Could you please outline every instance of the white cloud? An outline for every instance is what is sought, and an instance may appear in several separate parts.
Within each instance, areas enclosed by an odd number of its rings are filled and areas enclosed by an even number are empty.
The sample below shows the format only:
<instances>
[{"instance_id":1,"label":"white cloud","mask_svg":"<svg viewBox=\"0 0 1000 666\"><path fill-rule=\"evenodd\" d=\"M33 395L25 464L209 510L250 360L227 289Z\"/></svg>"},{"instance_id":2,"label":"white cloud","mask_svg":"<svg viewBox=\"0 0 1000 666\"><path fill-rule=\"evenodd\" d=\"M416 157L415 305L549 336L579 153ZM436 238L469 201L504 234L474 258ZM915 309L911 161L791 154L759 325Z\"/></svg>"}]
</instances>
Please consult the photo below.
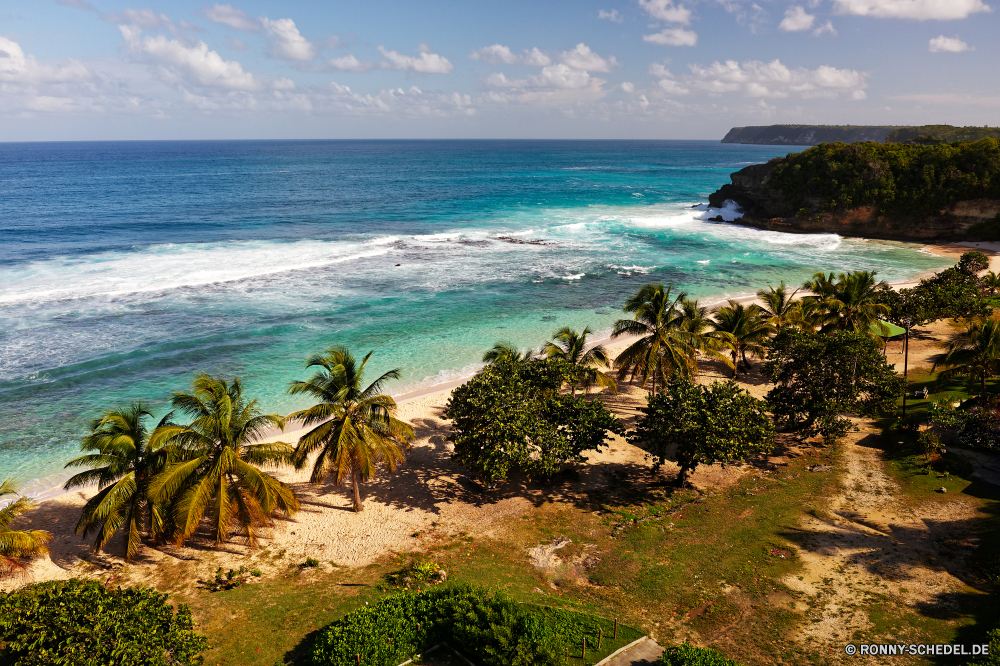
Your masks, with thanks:
<instances>
[{"instance_id":1,"label":"white cloud","mask_svg":"<svg viewBox=\"0 0 1000 666\"><path fill-rule=\"evenodd\" d=\"M530 51L525 50L524 54L520 63L527 66L542 67L546 66L552 63L552 59L548 55L541 51L537 47L533 47Z\"/></svg>"},{"instance_id":2,"label":"white cloud","mask_svg":"<svg viewBox=\"0 0 1000 666\"><path fill-rule=\"evenodd\" d=\"M638 0L640 7L651 17L656 20L687 25L690 23L691 11L682 5L675 5L672 0Z\"/></svg>"},{"instance_id":3,"label":"white cloud","mask_svg":"<svg viewBox=\"0 0 1000 666\"><path fill-rule=\"evenodd\" d=\"M348 55L336 58L331 58L326 61L329 68L335 71L364 72L374 69L375 64L371 62L363 61L358 60L354 55L348 54Z\"/></svg>"},{"instance_id":4,"label":"white cloud","mask_svg":"<svg viewBox=\"0 0 1000 666\"><path fill-rule=\"evenodd\" d=\"M784 18L779 25L779 29L788 32L806 31L812 28L816 17L807 13L803 7L799 6L791 6L786 10Z\"/></svg>"},{"instance_id":5,"label":"white cloud","mask_svg":"<svg viewBox=\"0 0 1000 666\"><path fill-rule=\"evenodd\" d=\"M173 25L169 18L162 14L156 14L150 9L146 8L138 10L130 8L126 8L120 13L115 13L111 12L103 14L101 18L109 22L119 25L132 25L147 29L172 29Z\"/></svg>"},{"instance_id":6,"label":"white cloud","mask_svg":"<svg viewBox=\"0 0 1000 666\"><path fill-rule=\"evenodd\" d=\"M134 26L120 25L120 30L130 51L143 57L157 67L163 79L172 82L180 82L207 88L250 91L260 88L250 72L245 72L238 61L225 61L216 51L212 50L202 41L190 46L176 40L171 40L162 35L142 37L140 29Z\"/></svg>"},{"instance_id":7,"label":"white cloud","mask_svg":"<svg viewBox=\"0 0 1000 666\"><path fill-rule=\"evenodd\" d=\"M650 65L650 74L659 78L658 85L666 94L679 95L700 92L712 95L729 94L741 94L748 97L777 98L793 96L806 97L835 97L843 94L863 100L867 74L853 70L822 66L812 69L802 68L790 69L777 59L767 63L760 61L748 61L741 63L735 61L715 62L707 66L696 64L690 65L690 75L674 76L663 64Z\"/></svg>"},{"instance_id":8,"label":"white cloud","mask_svg":"<svg viewBox=\"0 0 1000 666\"><path fill-rule=\"evenodd\" d=\"M438 54L431 53L423 44L419 51L419 56L409 56L401 54L393 50L388 50L381 46L377 47L385 59L379 65L385 69L408 71L420 73L445 74L450 73L455 67L444 57Z\"/></svg>"},{"instance_id":9,"label":"white cloud","mask_svg":"<svg viewBox=\"0 0 1000 666\"><path fill-rule=\"evenodd\" d=\"M601 9L599 11L598 18L604 20L608 20L617 23L623 23L623 18L616 9L609 11Z\"/></svg>"},{"instance_id":10,"label":"white cloud","mask_svg":"<svg viewBox=\"0 0 1000 666\"><path fill-rule=\"evenodd\" d=\"M562 52L559 57L560 62L573 69L600 72L609 72L619 64L613 56L606 59L593 52L587 45L582 42L577 44L573 50Z\"/></svg>"},{"instance_id":11,"label":"white cloud","mask_svg":"<svg viewBox=\"0 0 1000 666\"><path fill-rule=\"evenodd\" d=\"M230 36L227 41L227 43L230 49L241 52L246 50L247 46L246 43L242 40L232 36Z\"/></svg>"},{"instance_id":12,"label":"white cloud","mask_svg":"<svg viewBox=\"0 0 1000 666\"><path fill-rule=\"evenodd\" d=\"M62 66L39 64L33 55L26 55L18 43L0 35L0 81L18 84L34 85L47 84L79 83L90 81L93 77L92 73L79 61L71 58Z\"/></svg>"},{"instance_id":13,"label":"white cloud","mask_svg":"<svg viewBox=\"0 0 1000 666\"><path fill-rule=\"evenodd\" d=\"M820 36L824 34L829 34L835 37L838 33L829 19L825 24L813 31L813 36Z\"/></svg>"},{"instance_id":14,"label":"white cloud","mask_svg":"<svg viewBox=\"0 0 1000 666\"><path fill-rule=\"evenodd\" d=\"M932 38L929 42L929 50L934 53L939 52L946 52L957 53L970 50L969 45L965 42L957 37L951 38L942 35L938 37Z\"/></svg>"},{"instance_id":15,"label":"white cloud","mask_svg":"<svg viewBox=\"0 0 1000 666\"><path fill-rule=\"evenodd\" d=\"M530 50L525 49L522 55L513 53L509 47L499 44L496 44L476 50L469 54L468 58L474 60L482 60L494 65L500 64L521 65L543 67L552 63L552 59L536 47Z\"/></svg>"},{"instance_id":16,"label":"white cloud","mask_svg":"<svg viewBox=\"0 0 1000 666\"><path fill-rule=\"evenodd\" d=\"M633 83L629 82L624 82L620 84L620 89L624 92L631 94L635 92L635 87Z\"/></svg>"},{"instance_id":17,"label":"white cloud","mask_svg":"<svg viewBox=\"0 0 1000 666\"><path fill-rule=\"evenodd\" d=\"M476 50L469 54L468 58L472 60L482 60L494 65L499 64L518 64L520 58L513 53L509 47L498 43L493 45Z\"/></svg>"},{"instance_id":18,"label":"white cloud","mask_svg":"<svg viewBox=\"0 0 1000 666\"><path fill-rule=\"evenodd\" d=\"M900 18L922 20L944 20L963 19L974 13L991 11L991 8L979 0L834 0L835 9L840 13L881 18Z\"/></svg>"},{"instance_id":19,"label":"white cloud","mask_svg":"<svg viewBox=\"0 0 1000 666\"><path fill-rule=\"evenodd\" d=\"M591 77L588 71L575 68L563 63L559 63L542 68L538 75L529 78L525 87L540 88L549 88L563 90L581 89L590 87L595 79Z\"/></svg>"},{"instance_id":20,"label":"white cloud","mask_svg":"<svg viewBox=\"0 0 1000 666\"><path fill-rule=\"evenodd\" d=\"M655 33L643 36L643 41L660 45L671 46L694 46L697 44L698 36L696 32L679 28L667 28Z\"/></svg>"},{"instance_id":21,"label":"white cloud","mask_svg":"<svg viewBox=\"0 0 1000 666\"><path fill-rule=\"evenodd\" d=\"M293 20L289 18L274 20L264 18L260 20L262 24L272 38L269 53L272 57L288 60L308 62L316 58L316 48L306 39L302 36Z\"/></svg>"},{"instance_id":22,"label":"white cloud","mask_svg":"<svg viewBox=\"0 0 1000 666\"><path fill-rule=\"evenodd\" d=\"M228 26L236 30L247 32L259 32L263 30L264 26L260 19L249 16L242 10L234 7L228 4L216 4L211 7L204 8L201 12L207 19L215 23Z\"/></svg>"}]
</instances>

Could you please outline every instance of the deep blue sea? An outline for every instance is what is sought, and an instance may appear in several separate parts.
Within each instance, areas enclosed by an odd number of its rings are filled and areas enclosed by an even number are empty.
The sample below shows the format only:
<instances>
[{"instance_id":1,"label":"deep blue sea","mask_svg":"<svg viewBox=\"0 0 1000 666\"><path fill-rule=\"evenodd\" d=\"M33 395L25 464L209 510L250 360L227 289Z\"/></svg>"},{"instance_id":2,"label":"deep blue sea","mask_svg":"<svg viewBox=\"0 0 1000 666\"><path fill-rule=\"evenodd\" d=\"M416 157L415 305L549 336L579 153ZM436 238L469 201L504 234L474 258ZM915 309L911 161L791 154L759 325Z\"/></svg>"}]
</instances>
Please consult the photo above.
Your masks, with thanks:
<instances>
[{"instance_id":1,"label":"deep blue sea","mask_svg":"<svg viewBox=\"0 0 1000 666\"><path fill-rule=\"evenodd\" d=\"M304 404L284 393L289 381L307 376L302 364L307 356L337 343L362 355L373 349L372 371L401 367L404 378L389 389L397 394L472 374L484 350L500 339L536 348L560 326L587 327L606 335L627 296L649 281L666 282L708 302L749 293L784 278L797 283L819 270L877 269L884 279L900 280L949 263L906 244L843 239L835 235L788 235L705 221L707 197L741 167L787 153L788 148L693 141L270 141L266 142L137 142L0 144L0 479L13 476L31 493L51 489L67 477L62 464L75 455L87 422L108 407L142 398L164 413L171 391L187 389L196 371L239 377L268 411L287 412Z\"/></svg>"}]
</instances>

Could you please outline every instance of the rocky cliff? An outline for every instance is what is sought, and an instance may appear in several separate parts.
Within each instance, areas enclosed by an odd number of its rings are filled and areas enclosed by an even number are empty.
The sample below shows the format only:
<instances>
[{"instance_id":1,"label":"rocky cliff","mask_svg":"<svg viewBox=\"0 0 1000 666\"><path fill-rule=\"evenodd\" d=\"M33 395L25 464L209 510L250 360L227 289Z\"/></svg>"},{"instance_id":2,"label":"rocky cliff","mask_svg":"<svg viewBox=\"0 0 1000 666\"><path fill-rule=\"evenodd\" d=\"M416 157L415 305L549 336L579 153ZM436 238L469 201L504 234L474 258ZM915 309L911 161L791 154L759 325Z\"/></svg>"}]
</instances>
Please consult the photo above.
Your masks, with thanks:
<instances>
[{"instance_id":1,"label":"rocky cliff","mask_svg":"<svg viewBox=\"0 0 1000 666\"><path fill-rule=\"evenodd\" d=\"M879 214L874 206L863 206L829 212L820 210L824 202L818 199L810 201L810 206L794 211L784 193L770 185L770 175L779 160L773 160L767 164L753 165L731 174L731 184L724 185L709 197L709 206L722 209L728 200L734 202L742 212L742 218L735 220L735 224L776 231L806 233L831 232L844 236L912 241L994 240L983 236L985 226L1000 224L1000 199L975 199L957 202L945 208L911 219L890 218Z\"/></svg>"},{"instance_id":2,"label":"rocky cliff","mask_svg":"<svg viewBox=\"0 0 1000 666\"><path fill-rule=\"evenodd\" d=\"M898 128L890 126L821 126L799 125L774 125L770 126L733 127L722 140L722 143L759 144L770 145L802 145L811 146L826 142L835 142L852 143L868 141L884 142L890 133Z\"/></svg>"}]
</instances>

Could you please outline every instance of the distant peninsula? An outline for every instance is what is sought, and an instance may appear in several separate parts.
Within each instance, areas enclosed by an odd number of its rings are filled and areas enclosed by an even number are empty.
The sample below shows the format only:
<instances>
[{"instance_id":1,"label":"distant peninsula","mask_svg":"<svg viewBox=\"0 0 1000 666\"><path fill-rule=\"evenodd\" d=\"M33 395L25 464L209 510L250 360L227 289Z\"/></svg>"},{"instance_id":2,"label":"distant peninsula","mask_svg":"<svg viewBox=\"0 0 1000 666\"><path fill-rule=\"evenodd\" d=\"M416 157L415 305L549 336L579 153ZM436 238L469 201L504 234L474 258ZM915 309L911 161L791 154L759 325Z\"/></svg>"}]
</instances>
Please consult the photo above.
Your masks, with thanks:
<instances>
[{"instance_id":1,"label":"distant peninsula","mask_svg":"<svg viewBox=\"0 0 1000 666\"><path fill-rule=\"evenodd\" d=\"M736 224L778 231L799 232L832 232L847 236L915 241L940 240L1000 240L1000 140L986 137L975 142L923 145L916 143L827 143L731 173L731 182L709 196L709 205L718 209L734 203L743 214Z\"/></svg>"},{"instance_id":2,"label":"distant peninsula","mask_svg":"<svg viewBox=\"0 0 1000 666\"><path fill-rule=\"evenodd\" d=\"M901 126L800 125L757 126L733 127L720 142L729 143L771 145L795 145L814 146L823 143L857 143L861 142L934 144L944 142L968 142L986 138L1000 138L1000 127L958 127L947 125Z\"/></svg>"}]
</instances>

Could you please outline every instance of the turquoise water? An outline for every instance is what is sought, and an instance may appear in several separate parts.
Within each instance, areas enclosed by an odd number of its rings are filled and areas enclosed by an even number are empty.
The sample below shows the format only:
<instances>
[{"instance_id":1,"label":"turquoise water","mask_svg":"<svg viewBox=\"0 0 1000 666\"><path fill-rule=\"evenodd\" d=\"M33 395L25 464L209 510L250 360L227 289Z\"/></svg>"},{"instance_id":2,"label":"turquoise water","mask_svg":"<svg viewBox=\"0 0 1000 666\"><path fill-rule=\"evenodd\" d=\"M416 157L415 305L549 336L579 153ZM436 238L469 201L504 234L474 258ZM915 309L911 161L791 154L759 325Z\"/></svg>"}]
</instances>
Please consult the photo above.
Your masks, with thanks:
<instances>
[{"instance_id":1,"label":"turquoise water","mask_svg":"<svg viewBox=\"0 0 1000 666\"><path fill-rule=\"evenodd\" d=\"M906 244L843 239L831 234L789 235L705 221L707 196L739 168L786 153L788 148L695 142L336 141L332 142L139 142L0 145L0 476L14 476L33 493L52 488L67 476L61 466L75 454L87 421L106 407L141 398L164 412L171 391L186 389L197 370L241 378L268 411L286 412L303 405L284 393L288 382L304 376L303 359L333 344L346 344L360 355L374 349L373 371L401 367L404 379L389 388L396 394L464 377L474 372L484 350L500 339L535 348L564 324L608 333L626 296L648 281L667 282L707 301L747 294L783 278L796 284L818 270L876 269L883 278L897 281L949 263Z\"/></svg>"}]
</instances>

